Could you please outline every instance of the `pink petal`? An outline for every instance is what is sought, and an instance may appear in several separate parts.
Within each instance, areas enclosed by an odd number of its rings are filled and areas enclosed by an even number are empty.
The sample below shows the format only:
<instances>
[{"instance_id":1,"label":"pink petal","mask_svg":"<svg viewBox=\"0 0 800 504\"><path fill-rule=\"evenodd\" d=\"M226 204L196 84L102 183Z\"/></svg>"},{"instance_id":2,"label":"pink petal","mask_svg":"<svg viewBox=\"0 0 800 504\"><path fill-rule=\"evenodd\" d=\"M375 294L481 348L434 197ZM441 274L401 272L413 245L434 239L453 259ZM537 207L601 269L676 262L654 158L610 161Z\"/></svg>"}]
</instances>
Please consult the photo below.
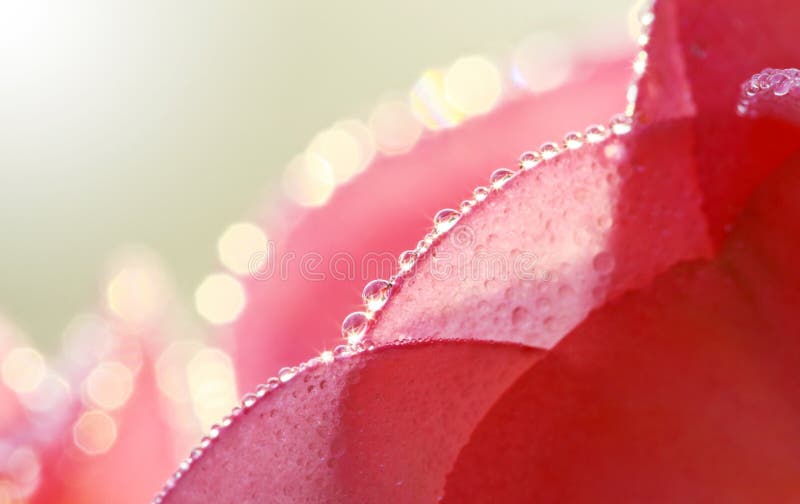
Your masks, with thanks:
<instances>
[{"instance_id":1,"label":"pink petal","mask_svg":"<svg viewBox=\"0 0 800 504\"><path fill-rule=\"evenodd\" d=\"M371 338L375 341L393 341L404 336L416 338L462 338L517 342L549 349L580 322L594 308L626 291L648 284L653 277L679 261L703 257L710 252L691 153L691 126L686 121L656 125L562 154L530 170L524 171L473 209L419 261L414 273L400 286L380 315Z\"/></svg>"},{"instance_id":2,"label":"pink petal","mask_svg":"<svg viewBox=\"0 0 800 504\"><path fill-rule=\"evenodd\" d=\"M326 364L318 362L258 401L233 422L178 481L164 503L211 502L433 502L442 492L446 475L462 445L466 443L473 428L499 394L542 355L536 351L519 347L457 342L386 347Z\"/></svg>"},{"instance_id":3,"label":"pink petal","mask_svg":"<svg viewBox=\"0 0 800 504\"><path fill-rule=\"evenodd\" d=\"M584 78L546 95L519 98L485 117L472 120L456 129L444 131L423 139L411 152L400 156L380 158L364 173L338 190L325 207L300 213L293 218L298 221L282 233L279 218L267 224L268 233L276 243L278 257L294 251L298 258L309 251L319 253L325 261L317 270L326 274L325 280L310 280L292 266L287 278L248 282L248 307L233 329L233 346L241 388L252 389L269 371L304 360L307 356L340 342L342 318L350 312L360 310L361 290L368 281L396 272L396 257L404 250L413 248L424 234L437 210L449 205L456 205L496 167L515 164L519 153L587 121L599 121L622 109L629 65L626 61L600 65L586 64L583 69ZM346 254L354 259L355 272L343 278L333 278L326 266L335 254ZM363 266L368 255L373 253L372 267ZM292 215L292 211L283 211L283 216Z\"/></svg>"},{"instance_id":4,"label":"pink petal","mask_svg":"<svg viewBox=\"0 0 800 504\"><path fill-rule=\"evenodd\" d=\"M511 388L479 425L448 478L445 501L460 502L478 495L483 501L516 502L535 500L541 502L792 502L800 499L797 475L800 471L800 378L796 371L800 362L800 319L796 310L800 299L800 267L795 257L800 235L800 158L795 156L760 187L723 247L719 259L677 265L645 289L627 295L595 312Z\"/></svg>"}]
</instances>

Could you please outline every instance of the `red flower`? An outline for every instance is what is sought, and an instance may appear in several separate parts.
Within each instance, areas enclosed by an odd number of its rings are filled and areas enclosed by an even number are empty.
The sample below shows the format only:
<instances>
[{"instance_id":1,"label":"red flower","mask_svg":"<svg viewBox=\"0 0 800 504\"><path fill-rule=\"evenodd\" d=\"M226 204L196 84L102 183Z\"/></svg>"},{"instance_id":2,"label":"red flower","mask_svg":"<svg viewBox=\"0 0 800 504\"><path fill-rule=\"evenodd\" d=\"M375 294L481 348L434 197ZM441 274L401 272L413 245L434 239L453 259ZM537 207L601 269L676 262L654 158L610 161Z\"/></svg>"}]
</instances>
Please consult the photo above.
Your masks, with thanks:
<instances>
[{"instance_id":1,"label":"red flower","mask_svg":"<svg viewBox=\"0 0 800 504\"><path fill-rule=\"evenodd\" d=\"M609 129L594 128L523 157L521 171L495 173L490 194L440 216L438 230L407 259L409 268L395 279L386 306L353 328L353 346L286 370L245 401L245 412L211 433L216 440L172 479L164 502L564 502L666 501L785 502L800 500L800 264L794 257L800 238L800 86L795 71L763 70L800 65L800 4L793 1L674 0L657 2L646 48L633 123L617 118ZM299 250L365 252L412 241L413 225L424 208L540 133L542 122L561 129L564 116L533 99L513 103L489 117L427 141L406 156L382 160L319 211L303 215L282 241ZM297 277L284 282L252 283L250 311L235 331L245 386L255 384L254 371L328 344L329 315L349 301L353 282L314 283ZM594 91L564 91L552 97L557 105L568 101L592 118L609 107L603 87L615 81L613 70L598 68Z\"/></svg>"}]
</instances>

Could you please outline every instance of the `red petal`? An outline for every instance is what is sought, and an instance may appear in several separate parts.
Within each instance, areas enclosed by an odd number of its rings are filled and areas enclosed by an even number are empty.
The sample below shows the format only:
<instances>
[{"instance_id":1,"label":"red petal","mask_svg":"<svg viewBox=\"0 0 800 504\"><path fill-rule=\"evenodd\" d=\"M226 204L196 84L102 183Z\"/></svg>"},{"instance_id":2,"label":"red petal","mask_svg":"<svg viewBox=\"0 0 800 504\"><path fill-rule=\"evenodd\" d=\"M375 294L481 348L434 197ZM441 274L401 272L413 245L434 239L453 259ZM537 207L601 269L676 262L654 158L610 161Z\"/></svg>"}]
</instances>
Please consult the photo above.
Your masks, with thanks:
<instances>
[{"instance_id":1,"label":"red petal","mask_svg":"<svg viewBox=\"0 0 800 504\"><path fill-rule=\"evenodd\" d=\"M447 501L456 502L479 495L482 501L517 502L534 500L548 502L793 502L800 499L800 408L800 339L800 317L800 266L795 258L800 239L800 161L797 157L761 187L718 259L677 266L644 291L633 293L596 312L512 387L485 418L461 454L446 488Z\"/></svg>"},{"instance_id":2,"label":"red petal","mask_svg":"<svg viewBox=\"0 0 800 504\"><path fill-rule=\"evenodd\" d=\"M467 338L512 341L547 348L553 345L597 306L627 290L645 285L656 275L677 262L704 256L709 249L689 147L691 131L687 122L665 123L563 154L528 171L524 171L465 216L453 230L420 261L414 275L402 285L381 314L371 338L376 341L391 341L407 335L417 338ZM536 257L534 264L524 262Z\"/></svg>"},{"instance_id":3,"label":"red petal","mask_svg":"<svg viewBox=\"0 0 800 504\"><path fill-rule=\"evenodd\" d=\"M441 494L448 469L473 428L497 396L541 355L535 351L519 347L456 342L383 348L307 369L289 382L260 400L230 425L180 479L164 503L209 502L433 502Z\"/></svg>"},{"instance_id":4,"label":"red petal","mask_svg":"<svg viewBox=\"0 0 800 504\"><path fill-rule=\"evenodd\" d=\"M800 46L796 42L796 34L800 26L800 3L790 0L766 0L762 2L715 0L700 2L693 0L660 0L655 5L655 22L647 50L649 54L647 70L641 81L636 114L643 122L697 114L696 143L700 186L704 195L704 207L709 223L709 230L717 244L723 240L726 229L735 221L754 189L781 163L800 146L800 132L795 128L763 121L756 122L736 117L740 84L755 72L767 67L791 67L800 64Z\"/></svg>"},{"instance_id":5,"label":"red petal","mask_svg":"<svg viewBox=\"0 0 800 504\"><path fill-rule=\"evenodd\" d=\"M285 257L290 251L297 254L286 278L250 282L248 307L233 330L235 342L234 349L241 388L251 389L264 378L264 372L304 360L307 356L340 342L340 326L345 314L360 309L361 288L370 280L395 273L397 254L414 246L430 225L433 214L445 205L456 205L496 167L516 163L515 155L586 121L604 120L623 107L625 82L629 73L627 61L601 65L584 64L586 78L547 95L525 97L508 104L486 117L474 119L454 130L447 130L422 140L411 153L379 159L355 180L340 188L326 206L301 214L298 222L285 233L273 230L280 222L266 226L277 245L277 257ZM326 274L325 280L312 280L300 274L296 265L306 252L320 253L325 262L314 270ZM355 271L344 278L333 278L327 266L334 254L344 254L354 259ZM364 259L373 253L372 266ZM307 311L313 306L313 316Z\"/></svg>"}]
</instances>

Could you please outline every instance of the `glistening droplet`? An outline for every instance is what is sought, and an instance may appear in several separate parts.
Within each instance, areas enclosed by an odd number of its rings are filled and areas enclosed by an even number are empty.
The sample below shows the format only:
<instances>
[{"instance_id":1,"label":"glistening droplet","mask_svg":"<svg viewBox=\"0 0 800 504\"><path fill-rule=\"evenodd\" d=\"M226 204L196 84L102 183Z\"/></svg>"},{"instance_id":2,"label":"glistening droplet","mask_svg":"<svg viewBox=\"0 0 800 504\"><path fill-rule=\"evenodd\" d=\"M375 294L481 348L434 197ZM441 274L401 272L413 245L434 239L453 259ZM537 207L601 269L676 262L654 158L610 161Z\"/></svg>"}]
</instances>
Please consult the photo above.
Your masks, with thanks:
<instances>
[{"instance_id":1,"label":"glistening droplet","mask_svg":"<svg viewBox=\"0 0 800 504\"><path fill-rule=\"evenodd\" d=\"M405 272L411 269L414 265L417 259L417 253L413 251L406 251L401 253L398 259L398 261L401 271Z\"/></svg>"},{"instance_id":2,"label":"glistening droplet","mask_svg":"<svg viewBox=\"0 0 800 504\"><path fill-rule=\"evenodd\" d=\"M540 147L540 151L543 159L548 160L553 158L557 156L561 152L560 148L558 144L551 142L549 142L544 144Z\"/></svg>"},{"instance_id":3,"label":"glistening droplet","mask_svg":"<svg viewBox=\"0 0 800 504\"><path fill-rule=\"evenodd\" d=\"M514 172L508 169L504 168L499 168L493 172L490 176L490 183L493 189L499 189L509 181L514 176Z\"/></svg>"},{"instance_id":4,"label":"glistening droplet","mask_svg":"<svg viewBox=\"0 0 800 504\"><path fill-rule=\"evenodd\" d=\"M382 279L377 279L368 283L363 289L362 296L364 303L369 311L376 311L382 308L386 302L388 300L391 288L391 283Z\"/></svg>"},{"instance_id":5,"label":"glistening droplet","mask_svg":"<svg viewBox=\"0 0 800 504\"><path fill-rule=\"evenodd\" d=\"M537 151L527 151L520 155L519 161L519 165L521 169L526 170L531 169L537 166L542 160L542 154Z\"/></svg>"},{"instance_id":6,"label":"glistening droplet","mask_svg":"<svg viewBox=\"0 0 800 504\"><path fill-rule=\"evenodd\" d=\"M461 216L460 212L452 209L445 209L438 211L434 218L434 228L437 233L441 234L449 230L457 223Z\"/></svg>"},{"instance_id":7,"label":"glistening droplet","mask_svg":"<svg viewBox=\"0 0 800 504\"><path fill-rule=\"evenodd\" d=\"M370 318L367 313L361 312L353 312L345 318L342 324L342 334L350 345L354 345L360 342L364 336L369 326Z\"/></svg>"}]
</instances>

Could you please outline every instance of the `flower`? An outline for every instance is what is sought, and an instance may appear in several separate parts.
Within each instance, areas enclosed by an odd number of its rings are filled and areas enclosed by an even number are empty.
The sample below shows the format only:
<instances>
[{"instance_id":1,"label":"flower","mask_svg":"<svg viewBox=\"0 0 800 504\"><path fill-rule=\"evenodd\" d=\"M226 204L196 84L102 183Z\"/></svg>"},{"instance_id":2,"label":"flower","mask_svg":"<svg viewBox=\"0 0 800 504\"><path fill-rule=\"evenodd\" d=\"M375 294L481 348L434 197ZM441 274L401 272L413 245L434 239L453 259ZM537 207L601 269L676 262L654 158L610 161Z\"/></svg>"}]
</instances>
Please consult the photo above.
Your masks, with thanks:
<instances>
[{"instance_id":1,"label":"flower","mask_svg":"<svg viewBox=\"0 0 800 504\"><path fill-rule=\"evenodd\" d=\"M350 356L307 363L294 377L252 405L182 477L165 502L242 501L262 498L290 502L459 502L735 500L785 502L800 498L800 426L798 408L800 349L800 267L795 259L800 211L800 86L791 67L800 64L800 47L794 41L800 18L799 4L782 0L758 2L663 0L647 15L645 70L635 87L636 106L632 128L622 119L611 125L617 134L569 137L582 148L542 147L554 157L513 175L503 173L497 189L419 253L413 269L396 280L388 304L369 321L367 350L341 352ZM506 136L530 132L508 125L526 113L524 104L514 104L470 128L423 143L405 160L424 167L424 176L395 174L389 187L388 165L364 178L298 227L297 240L309 239L311 226L323 235L370 236L356 246L371 249L404 232L385 216L390 212L412 212L435 186L468 176L474 159L489 160L507 147ZM437 274L436 262L457 266L454 257L472 264L482 250L507 261L532 250L546 277ZM305 316L298 340L321 334L327 312L315 303L300 306L286 318ZM276 326L266 315L253 315L239 328L240 334ZM375 217L352 194L370 189ZM242 352L268 351L266 342L243 347ZM453 174L445 167L464 163L469 171ZM468 236L466 244L454 239L459 229ZM404 195L397 204L388 191Z\"/></svg>"},{"instance_id":2,"label":"flower","mask_svg":"<svg viewBox=\"0 0 800 504\"><path fill-rule=\"evenodd\" d=\"M351 319L352 342L254 387L264 369L331 344L330 332L357 282L330 278L316 283L298 273L282 282L250 281L248 310L233 331L241 384L255 391L183 465L155 500L166 502L446 502L749 501L790 502L800 498L800 423L798 417L800 346L800 269L794 253L800 234L800 89L794 67L800 65L800 47L795 42L800 6L790 1L659 0L644 18L643 55L638 56L632 122L623 115L522 156L522 170L500 171L465 205L437 214L435 231L405 258L403 271L392 279L386 304ZM619 86L615 65L596 67L593 81L549 95L553 105L536 98L521 99L453 131L424 140L410 154L380 160L318 210L300 213L279 241L296 250L315 250L325 257L342 250L358 257L384 247L395 255L418 238L412 228L425 207L458 190L473 177L553 126L565 130L578 112L591 121L615 106L608 87Z\"/></svg>"}]
</instances>

